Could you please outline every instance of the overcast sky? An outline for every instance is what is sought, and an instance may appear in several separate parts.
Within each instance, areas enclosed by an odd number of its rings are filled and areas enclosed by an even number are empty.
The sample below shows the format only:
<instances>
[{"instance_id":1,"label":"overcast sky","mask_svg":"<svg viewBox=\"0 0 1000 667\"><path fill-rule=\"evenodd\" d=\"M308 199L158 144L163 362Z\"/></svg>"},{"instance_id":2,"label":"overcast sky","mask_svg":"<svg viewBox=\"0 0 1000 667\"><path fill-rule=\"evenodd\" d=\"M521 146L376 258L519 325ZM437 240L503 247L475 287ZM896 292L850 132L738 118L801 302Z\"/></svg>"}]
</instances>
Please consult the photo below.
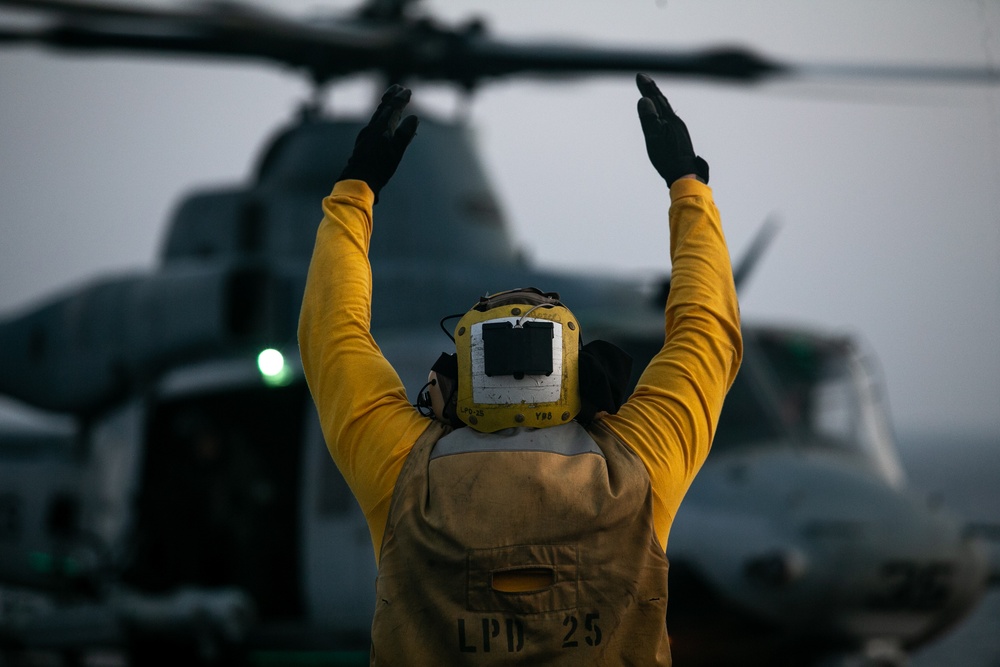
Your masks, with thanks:
<instances>
[{"instance_id":1,"label":"overcast sky","mask_svg":"<svg viewBox=\"0 0 1000 667\"><path fill-rule=\"evenodd\" d=\"M1000 86L825 85L799 82L748 88L658 79L690 129L696 149L711 163L712 184L734 256L738 258L765 217L779 218L782 230L741 298L746 320L784 322L858 334L881 361L898 430L1000 435ZM290 118L309 88L292 74L267 66L164 59L66 55L24 47L0 50L0 314L12 314L55 292L109 272L153 268L168 217L180 196L192 187L246 180L265 137ZM537 263L563 268L648 273L665 270L666 191L646 159L636 115L632 76L567 81L508 81L486 87L471 101L468 113L511 225ZM558 37L577 42L682 48L734 42L792 62L960 64L1000 68L1000 3L934 0L719 2L703 0L463 2L425 2L450 21L482 15L496 35L518 39ZM372 88L360 79L332 91L332 109L346 113L367 107ZM450 114L457 105L445 91L416 84L413 105ZM298 15L322 4L276 0L270 4Z\"/></svg>"}]
</instances>

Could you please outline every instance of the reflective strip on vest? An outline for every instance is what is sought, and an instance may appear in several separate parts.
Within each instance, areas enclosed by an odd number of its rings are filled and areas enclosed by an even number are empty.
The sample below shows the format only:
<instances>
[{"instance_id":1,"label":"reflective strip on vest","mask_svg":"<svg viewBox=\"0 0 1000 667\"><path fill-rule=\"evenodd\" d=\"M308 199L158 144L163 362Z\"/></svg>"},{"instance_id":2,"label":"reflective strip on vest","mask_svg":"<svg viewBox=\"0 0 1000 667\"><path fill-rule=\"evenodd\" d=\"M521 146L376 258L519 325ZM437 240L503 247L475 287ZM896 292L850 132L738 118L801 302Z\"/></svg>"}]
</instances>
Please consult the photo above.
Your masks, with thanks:
<instances>
[{"instance_id":1,"label":"reflective strip on vest","mask_svg":"<svg viewBox=\"0 0 1000 667\"><path fill-rule=\"evenodd\" d=\"M544 429L519 428L507 429L491 434L480 433L470 428L463 428L452 432L437 442L430 456L430 460L457 454L475 452L526 452L530 451L552 453L567 456L574 456L582 454L596 454L603 457L603 453L594 440L580 425L574 422L558 428Z\"/></svg>"}]
</instances>

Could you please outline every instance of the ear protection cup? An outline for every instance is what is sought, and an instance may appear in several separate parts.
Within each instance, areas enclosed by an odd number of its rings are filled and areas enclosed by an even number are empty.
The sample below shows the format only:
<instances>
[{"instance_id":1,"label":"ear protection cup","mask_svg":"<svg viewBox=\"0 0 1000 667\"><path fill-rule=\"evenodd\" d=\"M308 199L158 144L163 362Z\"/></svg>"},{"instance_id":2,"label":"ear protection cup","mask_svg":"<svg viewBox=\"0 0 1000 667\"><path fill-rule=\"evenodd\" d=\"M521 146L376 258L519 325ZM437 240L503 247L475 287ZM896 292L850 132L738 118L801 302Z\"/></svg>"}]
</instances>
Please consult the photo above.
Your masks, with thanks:
<instances>
[{"instance_id":1,"label":"ear protection cup","mask_svg":"<svg viewBox=\"0 0 1000 667\"><path fill-rule=\"evenodd\" d=\"M436 419L455 428L465 425L457 416L457 355L442 353L433 366L428 376L428 386L427 391L431 409Z\"/></svg>"}]
</instances>

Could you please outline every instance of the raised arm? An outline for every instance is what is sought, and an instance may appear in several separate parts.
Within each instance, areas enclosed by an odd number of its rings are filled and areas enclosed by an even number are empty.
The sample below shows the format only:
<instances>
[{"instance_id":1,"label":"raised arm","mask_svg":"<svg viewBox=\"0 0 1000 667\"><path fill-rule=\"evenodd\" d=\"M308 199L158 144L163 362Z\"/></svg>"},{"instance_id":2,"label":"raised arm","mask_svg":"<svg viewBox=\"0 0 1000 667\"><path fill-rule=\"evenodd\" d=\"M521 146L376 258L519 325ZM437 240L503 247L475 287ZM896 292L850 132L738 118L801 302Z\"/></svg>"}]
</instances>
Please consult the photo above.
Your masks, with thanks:
<instances>
[{"instance_id":1,"label":"raised arm","mask_svg":"<svg viewBox=\"0 0 1000 667\"><path fill-rule=\"evenodd\" d=\"M641 376L633 394L616 415L606 417L601 422L637 452L649 472L654 494L654 520L659 540L665 549L670 525L684 495L709 452L726 393L735 378L743 356L738 307L729 256L718 213L708 186L708 164L694 153L687 129L652 80L640 74L637 81L642 97L637 106L650 160L670 188L671 205L669 210L671 281L665 316L665 343Z\"/></svg>"},{"instance_id":2,"label":"raised arm","mask_svg":"<svg viewBox=\"0 0 1000 667\"><path fill-rule=\"evenodd\" d=\"M368 252L372 229L372 209L380 190L391 177L416 130L417 119L412 116L400 122L400 115L410 96L410 91L394 85L387 91L369 124L360 132L353 153L331 195L323 201L323 213L308 274L299 325L299 345L306 379L316 405L327 447L367 517L376 554L380 546L393 486L409 450L430 422L410 405L399 377L379 349L370 332L372 281Z\"/></svg>"}]
</instances>

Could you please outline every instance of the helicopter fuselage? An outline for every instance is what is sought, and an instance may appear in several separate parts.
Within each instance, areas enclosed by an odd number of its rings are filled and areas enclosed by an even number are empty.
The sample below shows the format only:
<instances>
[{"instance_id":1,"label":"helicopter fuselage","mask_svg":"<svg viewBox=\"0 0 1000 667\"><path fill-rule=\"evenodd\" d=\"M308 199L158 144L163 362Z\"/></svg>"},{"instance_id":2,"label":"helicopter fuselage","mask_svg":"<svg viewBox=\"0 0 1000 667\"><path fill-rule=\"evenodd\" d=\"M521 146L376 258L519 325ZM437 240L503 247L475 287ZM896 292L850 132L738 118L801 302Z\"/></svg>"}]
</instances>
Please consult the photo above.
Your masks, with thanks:
<instances>
[{"instance_id":1,"label":"helicopter fuselage","mask_svg":"<svg viewBox=\"0 0 1000 667\"><path fill-rule=\"evenodd\" d=\"M297 359L296 321L322 198L328 193L360 125L309 118L280 134L263 157L253 186L197 193L179 208L156 273L103 280L0 323L0 393L44 410L70 416L71 429L0 441L0 584L21 591L26 602L0 621L1 637L13 646L84 647L104 643L199 642L238 643L256 650L327 650L366 655L374 598L374 554L366 522L326 450ZM984 561L948 515L908 496L872 376L865 374L849 339L747 325L747 360L724 410L716 445L676 519L667 551L672 565L669 623L676 652L713 663L706 646L769 658L861 650L881 642L900 651L927 641L970 609L984 588ZM638 371L662 343L664 282L615 277L563 275L536 270L521 259L462 126L428 120L377 208L371 255L374 282L372 332L414 398L435 358L451 344L438 329L439 318L464 311L483 293L529 284L560 292L590 336L614 341L633 353ZM278 350L286 362L277 372L262 373L256 362L263 349Z\"/></svg>"}]
</instances>

